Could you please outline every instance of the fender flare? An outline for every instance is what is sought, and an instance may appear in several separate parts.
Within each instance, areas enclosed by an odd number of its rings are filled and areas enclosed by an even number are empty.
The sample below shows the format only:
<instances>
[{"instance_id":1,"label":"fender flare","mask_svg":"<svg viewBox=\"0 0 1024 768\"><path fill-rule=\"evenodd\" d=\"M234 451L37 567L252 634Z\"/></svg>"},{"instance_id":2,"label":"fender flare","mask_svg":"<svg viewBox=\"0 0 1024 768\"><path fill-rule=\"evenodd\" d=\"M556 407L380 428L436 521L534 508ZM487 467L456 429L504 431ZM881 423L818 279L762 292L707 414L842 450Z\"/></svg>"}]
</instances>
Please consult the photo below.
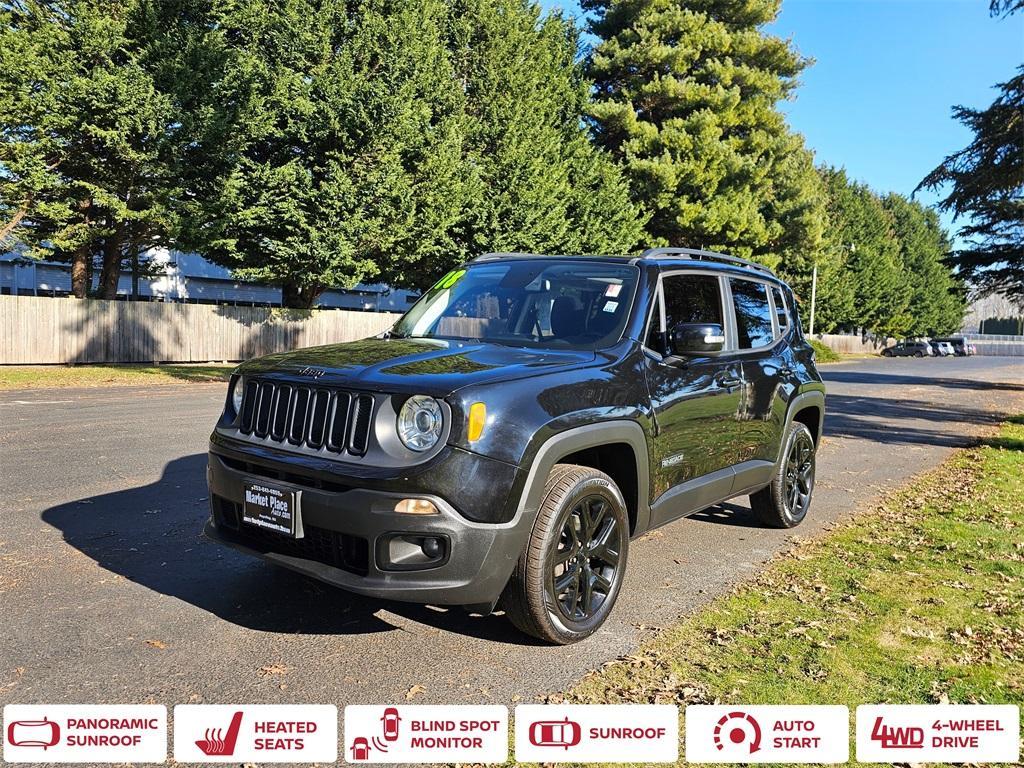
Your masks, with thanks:
<instances>
[{"instance_id":1,"label":"fender flare","mask_svg":"<svg viewBox=\"0 0 1024 768\"><path fill-rule=\"evenodd\" d=\"M816 406L819 410L819 420L815 444L816 448L820 443L823 433L825 409L825 391L818 389L804 391L796 395L789 403L782 433L783 438L780 442L779 451L776 462L776 468L783 457L782 450L786 436L796 413L808 406Z\"/></svg>"},{"instance_id":2,"label":"fender flare","mask_svg":"<svg viewBox=\"0 0 1024 768\"><path fill-rule=\"evenodd\" d=\"M626 420L614 420L576 427L554 434L543 442L534 455L516 510L515 518L528 517L531 528L542 501L546 480L554 466L563 458L578 451L612 443L626 443L632 448L635 458L637 477L637 515L635 531L646 530L649 523L650 466L648 447L645 432L638 422Z\"/></svg>"}]
</instances>

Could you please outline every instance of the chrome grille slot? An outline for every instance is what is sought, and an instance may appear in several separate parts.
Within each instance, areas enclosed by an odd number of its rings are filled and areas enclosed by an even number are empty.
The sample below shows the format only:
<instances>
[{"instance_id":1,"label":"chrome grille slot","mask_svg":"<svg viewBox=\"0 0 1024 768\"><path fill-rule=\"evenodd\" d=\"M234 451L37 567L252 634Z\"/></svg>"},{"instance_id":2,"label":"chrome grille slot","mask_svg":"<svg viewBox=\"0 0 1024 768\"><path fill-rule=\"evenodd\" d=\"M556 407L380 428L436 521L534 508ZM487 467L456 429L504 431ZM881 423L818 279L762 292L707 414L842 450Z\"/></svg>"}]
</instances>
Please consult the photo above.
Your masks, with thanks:
<instances>
[{"instance_id":1,"label":"chrome grille slot","mask_svg":"<svg viewBox=\"0 0 1024 768\"><path fill-rule=\"evenodd\" d=\"M372 426L374 398L367 394L357 394L325 387L306 387L255 379L246 379L239 422L239 432L255 438L307 448L316 451L323 450L360 456L366 453L369 443L369 433Z\"/></svg>"}]
</instances>

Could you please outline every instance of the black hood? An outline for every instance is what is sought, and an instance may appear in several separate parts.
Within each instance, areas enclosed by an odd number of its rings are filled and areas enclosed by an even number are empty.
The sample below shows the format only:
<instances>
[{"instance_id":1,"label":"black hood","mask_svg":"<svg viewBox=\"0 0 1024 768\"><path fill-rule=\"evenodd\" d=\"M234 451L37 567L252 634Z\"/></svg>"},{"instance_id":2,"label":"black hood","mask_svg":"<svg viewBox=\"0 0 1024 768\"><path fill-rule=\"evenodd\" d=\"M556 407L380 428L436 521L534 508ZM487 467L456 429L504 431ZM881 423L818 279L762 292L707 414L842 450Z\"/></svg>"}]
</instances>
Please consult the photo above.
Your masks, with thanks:
<instances>
[{"instance_id":1,"label":"black hood","mask_svg":"<svg viewBox=\"0 0 1024 768\"><path fill-rule=\"evenodd\" d=\"M443 396L468 385L523 378L596 361L594 351L554 350L513 347L491 343L434 339L398 339L372 338L353 342L300 349L289 352L273 354L244 363L237 371L244 375L264 374L289 378L298 377L324 385L372 391Z\"/></svg>"}]
</instances>

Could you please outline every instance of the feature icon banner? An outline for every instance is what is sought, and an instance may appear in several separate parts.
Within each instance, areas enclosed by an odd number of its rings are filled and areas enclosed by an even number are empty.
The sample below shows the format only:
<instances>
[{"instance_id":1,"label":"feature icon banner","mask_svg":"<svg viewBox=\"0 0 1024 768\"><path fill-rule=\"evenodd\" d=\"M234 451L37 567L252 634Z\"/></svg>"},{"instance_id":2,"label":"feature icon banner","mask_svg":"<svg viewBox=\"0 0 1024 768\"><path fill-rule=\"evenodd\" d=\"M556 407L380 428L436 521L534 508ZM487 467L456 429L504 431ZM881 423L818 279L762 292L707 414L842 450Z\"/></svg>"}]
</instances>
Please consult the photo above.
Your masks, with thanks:
<instances>
[{"instance_id":1,"label":"feature icon banner","mask_svg":"<svg viewBox=\"0 0 1024 768\"><path fill-rule=\"evenodd\" d=\"M674 705L518 705L515 710L515 757L518 762L625 762L648 763L677 762L679 745L678 708Z\"/></svg>"},{"instance_id":2,"label":"feature icon banner","mask_svg":"<svg viewBox=\"0 0 1024 768\"><path fill-rule=\"evenodd\" d=\"M849 758L849 711L846 706L818 705L691 705L686 708L685 724L686 738L686 761L696 763L846 763Z\"/></svg>"},{"instance_id":3,"label":"feature icon banner","mask_svg":"<svg viewBox=\"0 0 1024 768\"><path fill-rule=\"evenodd\" d=\"M506 761L508 750L508 709L501 705L435 705L351 705L345 707L345 760L352 763L501 763Z\"/></svg>"},{"instance_id":4,"label":"feature icon banner","mask_svg":"<svg viewBox=\"0 0 1024 768\"><path fill-rule=\"evenodd\" d=\"M967 763L994 762L1017 763L1020 755L1019 708L1014 705L941 705L862 705L857 708L856 737L857 761L862 762L884 763L903 762L915 763L930 762Z\"/></svg>"},{"instance_id":5,"label":"feature icon banner","mask_svg":"<svg viewBox=\"0 0 1024 768\"><path fill-rule=\"evenodd\" d=\"M164 763L167 755L167 710L163 705L6 705L3 710L3 759L8 763Z\"/></svg>"},{"instance_id":6,"label":"feature icon banner","mask_svg":"<svg viewBox=\"0 0 1024 768\"><path fill-rule=\"evenodd\" d=\"M180 763L294 763L335 762L337 758L338 709L333 705L179 705L174 707L174 759Z\"/></svg>"}]
</instances>

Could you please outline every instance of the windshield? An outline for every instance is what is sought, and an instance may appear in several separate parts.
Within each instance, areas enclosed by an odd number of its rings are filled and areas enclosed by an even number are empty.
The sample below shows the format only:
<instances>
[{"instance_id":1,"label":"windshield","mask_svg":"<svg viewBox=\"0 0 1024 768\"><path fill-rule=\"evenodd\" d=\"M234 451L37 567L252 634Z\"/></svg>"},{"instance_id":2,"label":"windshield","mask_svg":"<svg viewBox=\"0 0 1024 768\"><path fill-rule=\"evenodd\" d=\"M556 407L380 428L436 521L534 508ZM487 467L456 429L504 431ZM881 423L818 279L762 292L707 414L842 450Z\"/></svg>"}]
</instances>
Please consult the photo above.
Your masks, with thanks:
<instances>
[{"instance_id":1,"label":"windshield","mask_svg":"<svg viewBox=\"0 0 1024 768\"><path fill-rule=\"evenodd\" d=\"M574 349L597 349L609 346L620 339L628 318L639 273L633 265L582 261L523 260L476 264L451 272L435 284L394 326L392 336L476 340L508 344Z\"/></svg>"}]
</instances>

